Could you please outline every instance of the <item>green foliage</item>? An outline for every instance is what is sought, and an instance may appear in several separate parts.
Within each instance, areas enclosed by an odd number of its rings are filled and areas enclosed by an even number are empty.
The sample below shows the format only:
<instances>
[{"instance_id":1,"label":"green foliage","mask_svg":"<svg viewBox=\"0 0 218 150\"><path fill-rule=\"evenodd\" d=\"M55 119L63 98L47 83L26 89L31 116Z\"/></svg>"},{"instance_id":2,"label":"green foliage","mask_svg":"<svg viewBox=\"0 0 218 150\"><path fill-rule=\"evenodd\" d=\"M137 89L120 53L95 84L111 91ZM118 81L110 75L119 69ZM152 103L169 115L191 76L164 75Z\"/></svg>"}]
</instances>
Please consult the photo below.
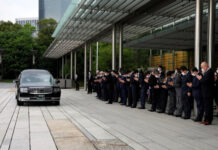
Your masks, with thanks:
<instances>
[{"instance_id":1,"label":"green foliage","mask_svg":"<svg viewBox=\"0 0 218 150\"><path fill-rule=\"evenodd\" d=\"M28 24L23 27L19 26L21 25L14 24L10 22L1 22L0 25L0 47L6 51L6 52L3 56L4 71L4 77L11 78L13 78L17 77L21 70L32 67L31 66L32 58L31 51L29 50L32 50L36 44L33 38L32 39L32 34L34 31L34 27Z\"/></svg>"},{"instance_id":2,"label":"green foliage","mask_svg":"<svg viewBox=\"0 0 218 150\"><path fill-rule=\"evenodd\" d=\"M40 46L44 46L45 47L44 52L48 46L49 48L49 46L53 40L53 38L51 37L56 27L57 23L54 19L43 19L39 21L38 20L38 25L40 30L38 34L37 42Z\"/></svg>"},{"instance_id":3,"label":"green foliage","mask_svg":"<svg viewBox=\"0 0 218 150\"><path fill-rule=\"evenodd\" d=\"M20 25L7 22L0 21L0 48L5 49L6 53L3 55L4 73L4 78L15 78L23 69L32 68L48 69L55 77L61 72L60 61L58 65L57 60L44 58L43 55L53 40L52 35L54 31L57 24L55 20L51 19L43 19L38 22L40 30L36 39L33 38L32 33L34 32L35 28L28 24L23 27ZM149 51L143 50L136 50L128 49L124 48L123 53L123 70L131 70L137 68L147 68L148 62L148 55ZM112 62L111 63L112 55L112 48L111 44L101 43L100 41L99 46L99 70L111 70ZM81 81L83 78L84 72L84 48L77 52L77 73ZM96 46L97 45L93 44L93 54L92 72L95 73L96 61ZM64 67L65 77L70 78L70 62L68 56L68 60ZM36 65L32 67L32 55L31 50L37 50L38 52L36 58ZM118 51L119 47L117 45L116 58L116 67L118 70ZM89 47L87 50L87 60L89 60ZM87 62L87 69L89 67ZM58 66L59 72L57 69Z\"/></svg>"},{"instance_id":4,"label":"green foliage","mask_svg":"<svg viewBox=\"0 0 218 150\"><path fill-rule=\"evenodd\" d=\"M56 60L45 58L43 56L44 53L47 49L54 39L52 38L52 34L54 31L57 24L57 22L53 19L43 19L38 22L39 28L40 29L38 35L38 37L36 39L37 47L36 49L38 50L37 59L37 66L35 67L39 68L49 70L52 74L57 76L58 73L56 67Z\"/></svg>"},{"instance_id":5,"label":"green foliage","mask_svg":"<svg viewBox=\"0 0 218 150\"><path fill-rule=\"evenodd\" d=\"M0 21L0 48L5 50L6 51L3 56L3 76L4 74L3 78L12 79L12 78L16 78L22 70L26 69L35 68L45 69L49 70L52 74L55 74L56 69L55 60L47 59L43 57L43 54L53 40L51 36L55 29L56 25L57 24L55 20L51 19L44 19L38 22L41 28L40 27L39 35L35 40L33 36L32 36L36 29L29 24L24 25L24 27L18 24L14 24L11 22L6 22ZM38 52L36 58L36 64L34 67L32 64L32 54L31 50L37 50Z\"/></svg>"},{"instance_id":6,"label":"green foliage","mask_svg":"<svg viewBox=\"0 0 218 150\"><path fill-rule=\"evenodd\" d=\"M123 50L123 65L122 69L125 70L131 70L139 68L142 68L147 69L148 65L149 57L149 51L144 49L142 50L136 50L125 48ZM112 46L111 44L103 43L99 42L99 70L105 71L106 70L111 70L112 63L111 58L112 60ZM80 77L80 79L82 78L83 80L84 64L84 49L81 49L81 50L77 52L77 72ZM96 44L93 44L92 51L93 49L92 56L92 73L95 74L96 68ZM119 54L118 50L119 48L117 45L116 50L117 48L116 55L116 63L117 61L116 67L118 71L118 58ZM89 61L89 47L88 45L87 54L87 67L88 69Z\"/></svg>"},{"instance_id":7,"label":"green foliage","mask_svg":"<svg viewBox=\"0 0 218 150\"><path fill-rule=\"evenodd\" d=\"M70 61L67 61L64 66L64 72L65 78L69 78L70 76Z\"/></svg>"}]
</instances>

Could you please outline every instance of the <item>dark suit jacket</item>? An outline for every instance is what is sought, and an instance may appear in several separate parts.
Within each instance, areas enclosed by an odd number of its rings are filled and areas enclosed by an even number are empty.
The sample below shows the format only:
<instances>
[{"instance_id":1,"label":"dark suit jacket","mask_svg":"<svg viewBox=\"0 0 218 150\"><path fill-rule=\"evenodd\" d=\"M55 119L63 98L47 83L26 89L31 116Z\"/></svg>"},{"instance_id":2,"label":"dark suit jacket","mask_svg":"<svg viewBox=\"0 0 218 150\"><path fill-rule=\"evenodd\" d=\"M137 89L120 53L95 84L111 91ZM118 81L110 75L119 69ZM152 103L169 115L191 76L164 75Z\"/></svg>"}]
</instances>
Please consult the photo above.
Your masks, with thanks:
<instances>
[{"instance_id":1,"label":"dark suit jacket","mask_svg":"<svg viewBox=\"0 0 218 150\"><path fill-rule=\"evenodd\" d=\"M198 97L202 96L201 95L201 84L199 80L198 81L197 77L193 77L192 86L192 93L195 98ZM202 75L200 73L197 75Z\"/></svg>"},{"instance_id":2,"label":"dark suit jacket","mask_svg":"<svg viewBox=\"0 0 218 150\"><path fill-rule=\"evenodd\" d=\"M152 90L153 88L154 90L154 86L158 85L158 83L157 78L153 75L151 75L149 79L149 84Z\"/></svg>"},{"instance_id":3,"label":"dark suit jacket","mask_svg":"<svg viewBox=\"0 0 218 150\"><path fill-rule=\"evenodd\" d=\"M188 92L192 92L191 88L187 86L187 83L192 83L192 79L194 78L192 76L189 71L186 75L182 76L182 96L188 95L187 94Z\"/></svg>"},{"instance_id":4,"label":"dark suit jacket","mask_svg":"<svg viewBox=\"0 0 218 150\"><path fill-rule=\"evenodd\" d=\"M201 87L201 91L203 98L213 98L214 94L213 96L214 84L214 71L213 73L212 69L210 69L206 72L205 72L201 80L200 79Z\"/></svg>"}]
</instances>

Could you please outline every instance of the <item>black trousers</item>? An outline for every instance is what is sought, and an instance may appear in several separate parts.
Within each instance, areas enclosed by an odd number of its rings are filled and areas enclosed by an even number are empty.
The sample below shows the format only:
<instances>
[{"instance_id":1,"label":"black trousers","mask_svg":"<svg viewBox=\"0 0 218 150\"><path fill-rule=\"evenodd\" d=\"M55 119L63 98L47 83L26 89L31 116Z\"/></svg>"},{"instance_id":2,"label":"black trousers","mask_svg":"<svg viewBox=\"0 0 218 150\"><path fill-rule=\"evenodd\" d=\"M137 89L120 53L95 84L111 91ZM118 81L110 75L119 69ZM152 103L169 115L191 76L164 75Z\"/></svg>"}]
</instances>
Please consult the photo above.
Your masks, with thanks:
<instances>
[{"instance_id":1,"label":"black trousers","mask_svg":"<svg viewBox=\"0 0 218 150\"><path fill-rule=\"evenodd\" d=\"M152 105L151 109L155 111L157 107L157 103L160 97L160 90L158 89L151 89L151 95L152 101Z\"/></svg>"},{"instance_id":2,"label":"black trousers","mask_svg":"<svg viewBox=\"0 0 218 150\"><path fill-rule=\"evenodd\" d=\"M135 107L137 106L138 96L138 92L137 87L133 85L132 88L132 98L133 102L132 106Z\"/></svg>"},{"instance_id":3,"label":"black trousers","mask_svg":"<svg viewBox=\"0 0 218 150\"><path fill-rule=\"evenodd\" d=\"M116 84L114 84L113 87L114 87L113 90L113 100L114 102L118 102L119 92L119 90Z\"/></svg>"},{"instance_id":4,"label":"black trousers","mask_svg":"<svg viewBox=\"0 0 218 150\"><path fill-rule=\"evenodd\" d=\"M213 98L211 97L205 97L203 98L204 106L205 120L206 121L210 123L212 123L213 119Z\"/></svg>"},{"instance_id":5,"label":"black trousers","mask_svg":"<svg viewBox=\"0 0 218 150\"><path fill-rule=\"evenodd\" d=\"M191 105L192 97L190 96L186 96L188 95L184 94L183 93L182 98L184 109L185 117L188 118L190 118L191 114Z\"/></svg>"},{"instance_id":6,"label":"black trousers","mask_svg":"<svg viewBox=\"0 0 218 150\"><path fill-rule=\"evenodd\" d=\"M92 83L90 82L88 82L88 93L92 93Z\"/></svg>"},{"instance_id":7,"label":"black trousers","mask_svg":"<svg viewBox=\"0 0 218 150\"><path fill-rule=\"evenodd\" d=\"M128 106L132 106L133 101L132 100L132 87L130 86L127 87L128 93Z\"/></svg>"},{"instance_id":8,"label":"black trousers","mask_svg":"<svg viewBox=\"0 0 218 150\"><path fill-rule=\"evenodd\" d=\"M75 82L76 88L76 90L79 90L79 82Z\"/></svg>"},{"instance_id":9,"label":"black trousers","mask_svg":"<svg viewBox=\"0 0 218 150\"><path fill-rule=\"evenodd\" d=\"M164 112L166 111L167 100L168 96L168 91L164 89L160 89L160 98L158 100L157 108L160 110Z\"/></svg>"}]
</instances>

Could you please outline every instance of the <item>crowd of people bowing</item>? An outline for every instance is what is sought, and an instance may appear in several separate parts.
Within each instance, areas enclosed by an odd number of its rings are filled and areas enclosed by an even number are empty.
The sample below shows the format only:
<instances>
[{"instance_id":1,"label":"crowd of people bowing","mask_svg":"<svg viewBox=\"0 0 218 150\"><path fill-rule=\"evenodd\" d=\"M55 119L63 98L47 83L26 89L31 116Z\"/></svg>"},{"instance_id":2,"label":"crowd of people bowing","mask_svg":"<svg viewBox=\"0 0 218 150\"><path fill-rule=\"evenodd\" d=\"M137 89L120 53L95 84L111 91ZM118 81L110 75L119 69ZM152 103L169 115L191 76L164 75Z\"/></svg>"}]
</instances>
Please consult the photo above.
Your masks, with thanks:
<instances>
[{"instance_id":1,"label":"crowd of people bowing","mask_svg":"<svg viewBox=\"0 0 218 150\"><path fill-rule=\"evenodd\" d=\"M165 113L176 117L180 117L184 119L191 119L191 112L194 107L194 99L196 102L197 107L197 111L196 118L192 121L198 122L205 125L211 125L213 120L214 104L214 99L216 103L216 112L218 112L218 67L215 72L210 68L206 62L202 62L200 71L195 67L189 70L184 66L178 68L173 71L167 71L165 74L162 66L158 66L158 69L154 69L150 71L144 71L146 72L136 70L132 71L125 71L121 69L118 71L97 71L95 76L92 76L91 72L89 72L87 78L88 90L88 94L92 93L94 90L97 94L97 98L104 101L108 101L107 104L111 104L114 102L118 102L122 105L133 108L137 108L137 102L140 101L140 105L139 109L145 109L146 103L151 103L151 108L148 110L152 112Z\"/></svg>"}]
</instances>

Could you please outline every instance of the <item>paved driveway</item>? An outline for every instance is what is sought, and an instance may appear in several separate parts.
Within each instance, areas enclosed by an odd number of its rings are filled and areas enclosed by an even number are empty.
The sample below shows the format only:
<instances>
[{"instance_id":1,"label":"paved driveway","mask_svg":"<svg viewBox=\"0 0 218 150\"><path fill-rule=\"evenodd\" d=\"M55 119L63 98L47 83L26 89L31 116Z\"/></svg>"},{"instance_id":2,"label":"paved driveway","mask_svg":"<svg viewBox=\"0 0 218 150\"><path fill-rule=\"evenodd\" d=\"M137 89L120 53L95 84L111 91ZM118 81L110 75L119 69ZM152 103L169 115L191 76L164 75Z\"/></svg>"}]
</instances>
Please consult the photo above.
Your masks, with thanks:
<instances>
[{"instance_id":1,"label":"paved driveway","mask_svg":"<svg viewBox=\"0 0 218 150\"><path fill-rule=\"evenodd\" d=\"M36 149L37 150L51 150L55 149L66 150L72 149L85 150L99 149L102 150L115 149L132 150L130 149L143 150L147 149L156 150L208 150L214 150L218 149L218 127L217 120L215 121L215 125L209 126L201 125L190 120L184 120L167 115L148 112L147 110L132 109L127 107L121 106L117 103L110 105L105 104L105 102L97 100L95 94L87 95L85 91L82 90L78 92L71 89L62 90L62 94L61 105L59 106L36 104L27 105L18 107L14 98L14 89L8 88L6 89L0 89L0 145L1 149L24 150Z\"/></svg>"}]
</instances>

